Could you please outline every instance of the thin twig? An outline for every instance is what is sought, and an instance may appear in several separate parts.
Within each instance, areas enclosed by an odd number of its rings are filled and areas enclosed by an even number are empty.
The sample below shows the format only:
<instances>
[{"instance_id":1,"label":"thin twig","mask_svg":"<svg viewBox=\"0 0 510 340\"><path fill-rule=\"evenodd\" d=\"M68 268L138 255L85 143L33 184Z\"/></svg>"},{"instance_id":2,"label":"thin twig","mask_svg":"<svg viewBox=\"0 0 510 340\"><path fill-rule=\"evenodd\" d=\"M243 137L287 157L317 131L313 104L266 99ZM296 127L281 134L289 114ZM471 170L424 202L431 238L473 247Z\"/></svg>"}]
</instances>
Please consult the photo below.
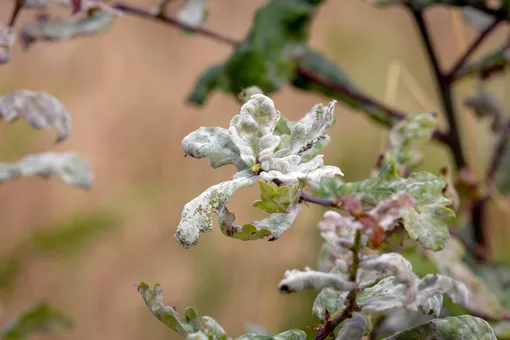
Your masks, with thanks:
<instances>
[{"instance_id":1,"label":"thin twig","mask_svg":"<svg viewBox=\"0 0 510 340\"><path fill-rule=\"evenodd\" d=\"M503 159L506 153L508 148L508 144L510 137L510 120L502 127L498 141L495 147L486 173L485 182L488 186L492 185L499 170L502 164Z\"/></svg>"},{"instance_id":2,"label":"thin twig","mask_svg":"<svg viewBox=\"0 0 510 340\"><path fill-rule=\"evenodd\" d=\"M461 68L465 65L468 59L473 53L489 35L499 24L500 22L499 20L495 20L491 25L482 31L466 50L464 54L459 58L455 64L451 67L450 71L445 74L444 78L450 82L450 83L458 79L457 74Z\"/></svg>"},{"instance_id":3,"label":"thin twig","mask_svg":"<svg viewBox=\"0 0 510 340\"><path fill-rule=\"evenodd\" d=\"M356 302L357 292L358 294L358 288L355 288L350 291L346 300L346 305L342 312L338 316L331 320L328 320L318 332L315 337L315 340L324 340L333 333L336 327L345 320L351 317L354 312L359 310L359 307ZM350 269L350 280L354 282L356 281L357 274L360 260L359 256L361 245L361 231L357 229L356 233L354 243L352 250L353 258L353 263Z\"/></svg>"},{"instance_id":4,"label":"thin twig","mask_svg":"<svg viewBox=\"0 0 510 340\"><path fill-rule=\"evenodd\" d=\"M300 76L316 84L322 85L334 90L345 94L354 99L362 102L367 105L373 106L388 115L391 119L396 121L404 119L407 115L405 113L389 107L373 98L369 97L342 84L334 82L319 75L304 67L299 67L297 71ZM432 138L440 142L448 145L450 143L450 139L448 135L442 131L436 130L433 134Z\"/></svg>"},{"instance_id":5,"label":"thin twig","mask_svg":"<svg viewBox=\"0 0 510 340\"><path fill-rule=\"evenodd\" d=\"M11 16L8 22L7 26L12 28L14 26L17 19L20 13L23 6L23 0L16 0L14 6Z\"/></svg>"},{"instance_id":6,"label":"thin twig","mask_svg":"<svg viewBox=\"0 0 510 340\"><path fill-rule=\"evenodd\" d=\"M467 164L463 153L458 126L453 103L450 83L445 77L440 69L439 62L432 44L428 30L421 11L410 8L418 28L427 52L428 57L431 64L436 81L439 88L440 96L449 126L449 133L448 133L450 141L449 145L453 155L457 169L465 168Z\"/></svg>"},{"instance_id":7,"label":"thin twig","mask_svg":"<svg viewBox=\"0 0 510 340\"><path fill-rule=\"evenodd\" d=\"M328 207L335 207L338 205L333 201L317 197L304 192L302 192L301 195L301 199L306 202L312 203Z\"/></svg>"},{"instance_id":8,"label":"thin twig","mask_svg":"<svg viewBox=\"0 0 510 340\"><path fill-rule=\"evenodd\" d=\"M201 35L232 46L237 46L241 42L232 38L225 36L213 31L203 28L193 26L182 22L174 18L172 18L159 14L156 15L148 11L141 9L119 2L117 2L112 7L123 12L129 14L145 18L151 19L176 27L188 30L196 34Z\"/></svg>"}]
</instances>

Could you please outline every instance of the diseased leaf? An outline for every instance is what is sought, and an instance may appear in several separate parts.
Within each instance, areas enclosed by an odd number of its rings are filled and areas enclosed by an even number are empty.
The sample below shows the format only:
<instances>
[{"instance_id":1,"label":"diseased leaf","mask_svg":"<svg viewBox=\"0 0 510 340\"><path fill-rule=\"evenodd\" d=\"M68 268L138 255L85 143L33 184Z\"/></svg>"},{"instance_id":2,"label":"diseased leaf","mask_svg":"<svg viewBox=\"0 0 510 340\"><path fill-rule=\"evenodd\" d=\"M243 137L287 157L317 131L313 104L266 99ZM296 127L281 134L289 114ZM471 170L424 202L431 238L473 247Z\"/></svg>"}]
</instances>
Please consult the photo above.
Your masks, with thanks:
<instances>
[{"instance_id":1,"label":"diseased leaf","mask_svg":"<svg viewBox=\"0 0 510 340\"><path fill-rule=\"evenodd\" d=\"M0 97L0 117L7 122L13 122L22 117L26 119L34 129L42 129L52 127L56 127L58 131L57 143L61 142L68 138L71 128L71 119L67 111L58 99L48 93L25 90L19 90Z\"/></svg>"},{"instance_id":2,"label":"diseased leaf","mask_svg":"<svg viewBox=\"0 0 510 340\"><path fill-rule=\"evenodd\" d=\"M296 185L275 187L263 181L258 180L261 194L261 199L253 203L253 206L269 213L286 213L290 206L294 206L300 198L301 189Z\"/></svg>"},{"instance_id":3,"label":"diseased leaf","mask_svg":"<svg viewBox=\"0 0 510 340\"><path fill-rule=\"evenodd\" d=\"M352 317L343 322L339 331L336 337L336 340L361 340L365 336L366 332L369 327L369 323L363 315L359 313L355 313Z\"/></svg>"},{"instance_id":4,"label":"diseased leaf","mask_svg":"<svg viewBox=\"0 0 510 340\"><path fill-rule=\"evenodd\" d=\"M94 178L92 171L87 163L81 158L73 152L58 153L56 152L46 152L44 153L29 155L14 163L0 163L0 184L17 178L23 176L38 176L45 177L54 176L63 182L79 188L89 189L92 185Z\"/></svg>"},{"instance_id":5,"label":"diseased leaf","mask_svg":"<svg viewBox=\"0 0 510 340\"><path fill-rule=\"evenodd\" d=\"M445 248L438 252L426 251L425 255L432 263L436 265L440 273L459 281L463 282L467 287L470 297L467 306L469 309L478 311L494 318L498 318L502 316L510 317L510 311L502 306L502 303L508 295L505 288L501 296L496 295L497 290L493 287L490 287L483 276L477 275L472 270L463 260L465 252L464 247L460 241L454 238L450 238ZM498 281L503 281L499 278Z\"/></svg>"},{"instance_id":6,"label":"diseased leaf","mask_svg":"<svg viewBox=\"0 0 510 340\"><path fill-rule=\"evenodd\" d=\"M397 253L386 253L379 256L370 257L362 260L359 266L358 273L356 281L362 286L371 286L379 280L386 277L393 276L397 277L401 283L410 285L410 284L414 283L415 275L412 269L411 263L404 258L403 256Z\"/></svg>"},{"instance_id":7,"label":"diseased leaf","mask_svg":"<svg viewBox=\"0 0 510 340\"><path fill-rule=\"evenodd\" d=\"M413 169L420 165L423 155L418 149L430 141L433 133L438 125L437 117L431 113L421 113L410 115L400 122L394 125L390 132L390 145L388 150L385 154L385 162L395 162L398 172L404 167Z\"/></svg>"},{"instance_id":8,"label":"diseased leaf","mask_svg":"<svg viewBox=\"0 0 510 340\"><path fill-rule=\"evenodd\" d=\"M87 36L103 32L110 27L114 20L115 16L107 10L96 10L89 14L79 14L78 16L67 19L50 18L46 16L39 16L35 22L26 23L21 30L21 41L24 47L27 48L37 41L62 41L83 36Z\"/></svg>"},{"instance_id":9,"label":"diseased leaf","mask_svg":"<svg viewBox=\"0 0 510 340\"><path fill-rule=\"evenodd\" d=\"M200 27L204 26L207 17L209 4L208 0L184 0L182 5L177 13L177 17L179 21L189 26L194 27Z\"/></svg>"},{"instance_id":10,"label":"diseased leaf","mask_svg":"<svg viewBox=\"0 0 510 340\"><path fill-rule=\"evenodd\" d=\"M378 177L356 182L338 184L335 196L353 195L369 208L375 206L382 200L387 199L398 193L407 193L417 201L416 206L408 209L402 216L405 228L411 238L418 241L425 248L437 251L444 247L449 236L447 225L455 221L455 213L450 209L446 208L451 202L443 196L442 190L446 185L446 181L442 177L423 171L413 173L407 178L402 178L397 175L395 163L388 163L383 168ZM316 191L328 191L319 185ZM332 183L327 183L328 187L332 189Z\"/></svg>"},{"instance_id":11,"label":"diseased leaf","mask_svg":"<svg viewBox=\"0 0 510 340\"><path fill-rule=\"evenodd\" d=\"M301 205L295 205L290 207L287 213L274 213L265 219L260 221L253 221L252 223L239 226L232 225L235 220L235 214L230 213L225 207L221 214L219 221L220 227L223 233L227 236L245 241L250 240L266 239L270 241L273 241L281 237L284 232L289 229L297 216L301 208Z\"/></svg>"},{"instance_id":12,"label":"diseased leaf","mask_svg":"<svg viewBox=\"0 0 510 340\"><path fill-rule=\"evenodd\" d=\"M211 168L217 168L226 165L231 164L235 165L238 171L246 170L248 167L241 158L239 149L232 141L230 137L229 130L219 127L202 127L186 136L182 141L181 145L182 149L186 155L199 159L206 157L210 158Z\"/></svg>"},{"instance_id":13,"label":"diseased leaf","mask_svg":"<svg viewBox=\"0 0 510 340\"><path fill-rule=\"evenodd\" d=\"M179 224L175 236L176 240L185 248L189 248L197 243L200 233L207 233L212 231L213 223L212 217L213 213L219 214L224 208L226 203L230 197L237 189L254 185L257 181L256 176L250 176L250 170L244 171L245 177L241 176L235 177L232 180L220 183L209 188L196 198L191 201L184 206Z\"/></svg>"},{"instance_id":14,"label":"diseased leaf","mask_svg":"<svg viewBox=\"0 0 510 340\"><path fill-rule=\"evenodd\" d=\"M327 313L331 316L334 317L337 312L341 311L344 307L344 302L349 292L347 291L340 291L329 287L324 287L317 296L313 304L312 313L320 322L325 322ZM341 274L342 272L339 268L335 268L330 272L333 274Z\"/></svg>"},{"instance_id":15,"label":"diseased leaf","mask_svg":"<svg viewBox=\"0 0 510 340\"><path fill-rule=\"evenodd\" d=\"M16 39L14 32L13 32L11 27L0 27L0 64L5 64L9 62L10 61L10 57L11 51Z\"/></svg>"},{"instance_id":16,"label":"diseased leaf","mask_svg":"<svg viewBox=\"0 0 510 340\"><path fill-rule=\"evenodd\" d=\"M280 138L272 134L276 125L280 118L280 113L275 109L273 100L263 95L255 94L241 107L240 114L233 117L231 121L229 130L231 138L234 143L239 149L242 160L250 167L270 157L280 142Z\"/></svg>"},{"instance_id":17,"label":"diseased leaf","mask_svg":"<svg viewBox=\"0 0 510 340\"><path fill-rule=\"evenodd\" d=\"M480 318L466 315L462 316L456 317L449 317L442 319L435 319L431 321L401 332L399 332L385 339L386 340L406 340L411 339L434 340L497 340L491 327L486 321Z\"/></svg>"},{"instance_id":18,"label":"diseased leaf","mask_svg":"<svg viewBox=\"0 0 510 340\"><path fill-rule=\"evenodd\" d=\"M251 86L249 87L244 89L240 92L238 96L239 100L243 103L246 103L252 96L256 94L260 94L264 95L263 91L258 87L256 86ZM282 124L282 119L284 118L280 118L277 125L276 130L278 130L278 124ZM285 122L285 120L283 120L283 125Z\"/></svg>"},{"instance_id":19,"label":"diseased leaf","mask_svg":"<svg viewBox=\"0 0 510 340\"><path fill-rule=\"evenodd\" d=\"M30 334L33 333L43 331L52 331L60 329L70 329L73 324L72 320L61 312L53 308L46 303L43 302L38 304L29 310L20 315L17 319L13 320L4 327L0 329L0 338L4 340L16 340L27 339Z\"/></svg>"},{"instance_id":20,"label":"diseased leaf","mask_svg":"<svg viewBox=\"0 0 510 340\"><path fill-rule=\"evenodd\" d=\"M281 88L294 76L295 68L295 58L300 56L305 50L310 28L311 20L316 8L323 1L319 0L310 1L298 0L272 0L257 10L247 37L242 43L238 45L220 70L216 68L214 72L210 69L206 71L207 77L202 76L195 86L193 93L190 97L193 103L203 104L212 90L217 88L227 93L237 95L242 89L252 86L258 86L264 93L269 94ZM213 86L204 86L204 79L207 79L207 83ZM199 87L200 91L195 90Z\"/></svg>"},{"instance_id":21,"label":"diseased leaf","mask_svg":"<svg viewBox=\"0 0 510 340\"><path fill-rule=\"evenodd\" d=\"M355 283L350 281L347 275L339 273L326 273L309 270L302 271L294 270L287 270L284 275L284 279L280 283L278 287L279 291L287 293L300 292L306 289L321 290L327 287L340 291L347 291L352 289L355 287Z\"/></svg>"}]
</instances>

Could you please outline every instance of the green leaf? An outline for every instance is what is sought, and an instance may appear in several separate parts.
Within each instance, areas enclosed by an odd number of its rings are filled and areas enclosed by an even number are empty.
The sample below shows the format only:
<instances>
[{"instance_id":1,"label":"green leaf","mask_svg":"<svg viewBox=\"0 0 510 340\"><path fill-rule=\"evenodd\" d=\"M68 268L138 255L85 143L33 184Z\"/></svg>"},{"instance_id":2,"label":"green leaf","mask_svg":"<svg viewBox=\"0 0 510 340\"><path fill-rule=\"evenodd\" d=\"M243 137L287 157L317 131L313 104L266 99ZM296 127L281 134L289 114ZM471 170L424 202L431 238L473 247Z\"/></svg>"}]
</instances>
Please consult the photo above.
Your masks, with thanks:
<instances>
[{"instance_id":1,"label":"green leaf","mask_svg":"<svg viewBox=\"0 0 510 340\"><path fill-rule=\"evenodd\" d=\"M417 202L417 207L408 209L403 215L404 227L411 238L418 241L423 247L436 251L440 250L444 247L449 236L447 226L455 220L455 213L447 207L451 202L443 196L442 190L446 185L446 181L442 177L423 171L413 173L407 178L402 178L397 175L395 163L387 163L376 178L370 178L359 182L337 183L338 188L335 193L335 198L345 195L353 195L365 205L369 207L375 207L381 200L388 199L399 193L406 193L412 196ZM329 192L333 186L330 181L325 189L321 184L314 191Z\"/></svg>"},{"instance_id":2,"label":"green leaf","mask_svg":"<svg viewBox=\"0 0 510 340\"><path fill-rule=\"evenodd\" d=\"M214 88L218 88L225 92L237 95L242 89L252 86L258 86L264 93L269 94L281 88L294 76L295 68L295 58L300 56L306 48L312 17L322 0L272 0L258 10L255 15L249 32L245 41L238 45L235 50L220 70L206 71L207 77L202 76L195 86L191 99L197 104L203 104L209 94ZM209 87L204 86L204 78L209 79L208 84L214 85ZM197 91L196 87L200 87L201 91ZM209 91L203 91L206 87Z\"/></svg>"},{"instance_id":3,"label":"green leaf","mask_svg":"<svg viewBox=\"0 0 510 340\"><path fill-rule=\"evenodd\" d=\"M235 215L224 208L220 216L219 221L220 227L223 233L227 236L245 241L252 240L266 239L270 241L273 241L281 237L284 232L289 229L300 211L301 205L297 204L290 207L287 213L274 213L264 220L254 222L240 226L233 225L235 219Z\"/></svg>"},{"instance_id":4,"label":"green leaf","mask_svg":"<svg viewBox=\"0 0 510 340\"><path fill-rule=\"evenodd\" d=\"M38 17L36 21L27 23L21 29L21 41L26 49L36 41L62 41L83 36L88 36L106 31L113 23L115 17L110 10L94 10L90 15L84 13L70 19L49 18L45 16Z\"/></svg>"},{"instance_id":5,"label":"green leaf","mask_svg":"<svg viewBox=\"0 0 510 340\"><path fill-rule=\"evenodd\" d=\"M405 119L393 126L390 132L390 148L385 154L385 161L395 163L399 172L402 167L407 167L413 169L420 165L423 157L422 153L418 149L430 141L433 133L438 125L437 117L431 113L420 113L407 116Z\"/></svg>"},{"instance_id":6,"label":"green leaf","mask_svg":"<svg viewBox=\"0 0 510 340\"><path fill-rule=\"evenodd\" d=\"M301 189L296 185L274 187L274 186L263 181L258 180L262 200L254 201L253 206L269 213L286 213L290 207L296 204L300 197Z\"/></svg>"},{"instance_id":7,"label":"green leaf","mask_svg":"<svg viewBox=\"0 0 510 340\"><path fill-rule=\"evenodd\" d=\"M362 92L351 80L345 72L337 65L318 52L308 48L299 60L298 69L292 80L292 85L297 88L309 91L320 93L328 97L333 97L351 108L364 111L374 120L386 126L391 126L396 122L398 117L393 117L376 106L367 104L365 98L370 97ZM319 84L315 81L318 77L323 81Z\"/></svg>"},{"instance_id":8,"label":"green leaf","mask_svg":"<svg viewBox=\"0 0 510 340\"><path fill-rule=\"evenodd\" d=\"M342 186L345 184L344 180L339 176L335 176L335 177L323 180L320 184L311 186L313 195L324 199L333 200L337 198Z\"/></svg>"},{"instance_id":9,"label":"green leaf","mask_svg":"<svg viewBox=\"0 0 510 340\"><path fill-rule=\"evenodd\" d=\"M186 136L182 141L181 145L182 149L186 155L199 159L206 157L210 157L211 168L217 168L225 165L232 164L240 171L247 169L248 167L241 158L239 149L232 141L230 137L229 130L219 127L202 127Z\"/></svg>"},{"instance_id":10,"label":"green leaf","mask_svg":"<svg viewBox=\"0 0 510 340\"><path fill-rule=\"evenodd\" d=\"M193 90L188 96L187 101L192 104L203 105L208 96L210 92L218 86L219 80L224 68L224 62L213 65L207 71L201 74L196 82Z\"/></svg>"},{"instance_id":11,"label":"green leaf","mask_svg":"<svg viewBox=\"0 0 510 340\"><path fill-rule=\"evenodd\" d=\"M417 326L410 329L399 332L385 339L386 340L408 340L412 339L429 340L481 340L479 339L489 340L496 339L494 332L489 324L483 319L476 317L465 315L457 317L449 317L442 319L435 319L429 322Z\"/></svg>"},{"instance_id":12,"label":"green leaf","mask_svg":"<svg viewBox=\"0 0 510 340\"><path fill-rule=\"evenodd\" d=\"M21 118L25 118L34 129L43 129L51 127L56 127L58 131L57 143L64 141L69 136L71 128L71 119L66 109L56 97L44 92L38 92L26 90L19 90L0 97L0 118L8 122L13 122Z\"/></svg>"},{"instance_id":13,"label":"green leaf","mask_svg":"<svg viewBox=\"0 0 510 340\"><path fill-rule=\"evenodd\" d=\"M254 185L257 181L257 177L248 170L238 173L239 177L235 177L230 181L223 182L209 188L196 198L191 201L184 206L179 224L175 236L176 240L185 248L189 248L197 243L200 233L207 233L212 231L213 224L212 213L218 213L224 209L226 210L225 205L229 198L237 189Z\"/></svg>"},{"instance_id":14,"label":"green leaf","mask_svg":"<svg viewBox=\"0 0 510 340\"><path fill-rule=\"evenodd\" d=\"M489 78L492 74L503 71L510 63L510 49L508 46L504 46L498 49L482 58L476 62L468 63L460 69L458 73L457 78L468 76L479 76L485 79Z\"/></svg>"},{"instance_id":15,"label":"green leaf","mask_svg":"<svg viewBox=\"0 0 510 340\"><path fill-rule=\"evenodd\" d=\"M215 320L208 316L200 317L197 311L192 307L186 307L183 315L180 314L172 307L164 305L162 299L162 288L157 284L152 288L143 281L138 287L138 291L142 296L150 310L159 320L182 336L187 336L188 339L206 339L227 340L228 338L224 330Z\"/></svg>"},{"instance_id":16,"label":"green leaf","mask_svg":"<svg viewBox=\"0 0 510 340\"><path fill-rule=\"evenodd\" d=\"M25 312L16 319L0 330L0 338L6 340L14 340L27 339L30 333L42 331L51 331L59 329L68 329L72 327L73 322L65 315L59 311L52 308L46 303L40 303L31 309Z\"/></svg>"},{"instance_id":17,"label":"green leaf","mask_svg":"<svg viewBox=\"0 0 510 340\"><path fill-rule=\"evenodd\" d=\"M332 288L326 287L318 294L314 302L312 310L312 314L321 322L326 321L326 313L329 313L333 317L340 311L345 307L344 302L347 297L348 292L336 290ZM342 271L338 268L334 268L330 273L342 273Z\"/></svg>"},{"instance_id":18,"label":"green leaf","mask_svg":"<svg viewBox=\"0 0 510 340\"><path fill-rule=\"evenodd\" d=\"M487 118L492 121L491 126L491 130L498 134L500 130L504 128L504 108L502 104L496 96L485 88L483 85L479 85L474 94L464 100L464 105L471 109L479 119Z\"/></svg>"},{"instance_id":19,"label":"green leaf","mask_svg":"<svg viewBox=\"0 0 510 340\"><path fill-rule=\"evenodd\" d=\"M234 340L306 340L306 332L296 329L292 329L274 336L257 334L255 333L249 333L242 335Z\"/></svg>"},{"instance_id":20,"label":"green leaf","mask_svg":"<svg viewBox=\"0 0 510 340\"><path fill-rule=\"evenodd\" d=\"M94 176L90 167L81 157L72 152L56 153L58 152L46 152L44 153L29 155L14 163L0 163L0 184L4 182L10 181L23 176L38 176L45 177L54 176L63 182L69 184L78 188L87 189L91 188Z\"/></svg>"}]
</instances>

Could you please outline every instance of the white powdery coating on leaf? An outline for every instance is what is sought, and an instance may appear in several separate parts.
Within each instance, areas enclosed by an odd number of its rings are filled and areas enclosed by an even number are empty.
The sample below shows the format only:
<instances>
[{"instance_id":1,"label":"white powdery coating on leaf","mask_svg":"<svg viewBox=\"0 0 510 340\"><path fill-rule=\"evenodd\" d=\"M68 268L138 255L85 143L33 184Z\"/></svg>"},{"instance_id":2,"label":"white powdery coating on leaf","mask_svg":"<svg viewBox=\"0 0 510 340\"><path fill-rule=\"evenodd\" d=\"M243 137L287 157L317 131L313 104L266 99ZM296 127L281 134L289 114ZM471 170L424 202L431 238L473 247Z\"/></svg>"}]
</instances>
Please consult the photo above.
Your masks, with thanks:
<instances>
[{"instance_id":1,"label":"white powdery coating on leaf","mask_svg":"<svg viewBox=\"0 0 510 340\"><path fill-rule=\"evenodd\" d=\"M308 270L309 271L289 270L284 273L284 278L280 283L278 287L280 291L289 293L302 291L306 289L321 290L327 287L340 291L344 291L353 289L356 283L350 282L347 275L335 273L326 273Z\"/></svg>"},{"instance_id":2,"label":"white powdery coating on leaf","mask_svg":"<svg viewBox=\"0 0 510 340\"><path fill-rule=\"evenodd\" d=\"M357 280L358 283L363 284L363 283L372 284L378 280L390 276L395 276L403 283L411 288L414 288L414 283L416 276L413 271L411 263L401 255L397 253L388 253L374 257L365 259L360 262ZM416 293L410 290L407 294L411 294L411 298L415 298L412 296Z\"/></svg>"},{"instance_id":3,"label":"white powdery coating on leaf","mask_svg":"<svg viewBox=\"0 0 510 340\"><path fill-rule=\"evenodd\" d=\"M55 126L58 130L58 134L57 143L61 142L69 136L71 128L71 119L67 111L57 98L45 92L38 92L26 90L19 90L0 97L0 117L8 122L12 122L23 116L35 129L41 129Z\"/></svg>"},{"instance_id":4,"label":"white powdery coating on leaf","mask_svg":"<svg viewBox=\"0 0 510 340\"><path fill-rule=\"evenodd\" d=\"M417 201L413 197L406 193L401 193L393 195L390 199L383 200L373 209L369 213L376 218L377 221L379 221L379 225L386 231L392 230L390 229L395 226L395 221L401 218L405 212L416 205Z\"/></svg>"},{"instance_id":5,"label":"white powdery coating on leaf","mask_svg":"<svg viewBox=\"0 0 510 340\"><path fill-rule=\"evenodd\" d=\"M469 291L464 283L443 275L433 274L429 274L422 278L417 286L418 294L417 300L425 300L437 294L447 294L455 304L459 304L463 306L467 306L469 299Z\"/></svg>"},{"instance_id":6,"label":"white powdery coating on leaf","mask_svg":"<svg viewBox=\"0 0 510 340\"><path fill-rule=\"evenodd\" d=\"M198 240L200 233L206 233L211 231L213 226L213 213L217 213L222 210L230 196L238 189L242 187L247 187L256 184L258 180L256 176L248 177L243 177L247 172L239 172L237 177L229 181L220 183L209 188L199 196L188 203L184 207L181 216L181 220L178 226L175 236L176 240L186 248L193 246Z\"/></svg>"},{"instance_id":7,"label":"white powdery coating on leaf","mask_svg":"<svg viewBox=\"0 0 510 340\"><path fill-rule=\"evenodd\" d=\"M241 107L240 114L233 117L230 123L229 131L233 142L240 150L241 157L248 166L256 165L259 153L264 151L259 144L259 140L266 135L272 135L276 125L280 117L280 113L275 108L274 103L269 97L259 94L255 94ZM272 147L271 142L268 147ZM266 147L269 145L263 145Z\"/></svg>"},{"instance_id":8,"label":"white powdery coating on leaf","mask_svg":"<svg viewBox=\"0 0 510 340\"><path fill-rule=\"evenodd\" d=\"M205 25L206 17L207 19L208 5L209 5L208 0L184 0L177 14L179 21L193 27L201 27Z\"/></svg>"},{"instance_id":9,"label":"white powdery coating on leaf","mask_svg":"<svg viewBox=\"0 0 510 340\"><path fill-rule=\"evenodd\" d=\"M0 163L0 183L15 179L21 176L41 176L46 177L51 176L55 176L63 182L79 188L83 188L87 189L91 187L94 177L92 171L86 162L76 154L72 152L59 153L55 152L46 152L27 156L15 163Z\"/></svg>"},{"instance_id":10,"label":"white powdery coating on leaf","mask_svg":"<svg viewBox=\"0 0 510 340\"><path fill-rule=\"evenodd\" d=\"M0 28L0 64L5 64L9 62L10 58L11 51L16 39L15 35L13 32L11 27L2 27L4 28Z\"/></svg>"},{"instance_id":11,"label":"white powdery coating on leaf","mask_svg":"<svg viewBox=\"0 0 510 340\"><path fill-rule=\"evenodd\" d=\"M366 329L368 325L367 321L365 317L359 314L354 314L351 318L347 319L338 333L336 340L360 340L364 337Z\"/></svg>"},{"instance_id":12,"label":"white powdery coating on leaf","mask_svg":"<svg viewBox=\"0 0 510 340\"><path fill-rule=\"evenodd\" d=\"M332 166L323 166L323 155L318 155L308 162L299 164L300 156L295 155L291 155L280 159L273 158L266 162L262 168L264 171L260 173L260 178L269 181L277 179L286 184L299 184L300 178L314 183L318 183L325 179L331 178L337 175L344 175L339 168Z\"/></svg>"}]
</instances>

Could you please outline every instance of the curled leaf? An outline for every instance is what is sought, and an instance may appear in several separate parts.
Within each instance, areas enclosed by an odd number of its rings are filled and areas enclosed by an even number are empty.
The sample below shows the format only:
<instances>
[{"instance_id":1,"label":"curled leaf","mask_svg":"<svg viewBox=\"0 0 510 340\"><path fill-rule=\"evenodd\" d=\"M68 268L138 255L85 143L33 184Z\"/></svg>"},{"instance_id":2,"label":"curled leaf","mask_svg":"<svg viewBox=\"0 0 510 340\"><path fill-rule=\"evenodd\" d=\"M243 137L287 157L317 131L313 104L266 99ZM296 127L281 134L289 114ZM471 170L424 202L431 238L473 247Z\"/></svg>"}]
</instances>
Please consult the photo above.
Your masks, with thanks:
<instances>
[{"instance_id":1,"label":"curled leaf","mask_svg":"<svg viewBox=\"0 0 510 340\"><path fill-rule=\"evenodd\" d=\"M185 205L181 215L181 220L177 228L175 237L178 242L186 248L190 247L197 243L200 233L207 233L212 231L213 223L212 217L214 212L218 214L223 210L226 203L230 197L237 189L254 185L257 181L256 176L247 176L234 178L230 181L220 183L209 188L196 198Z\"/></svg>"},{"instance_id":2,"label":"curled leaf","mask_svg":"<svg viewBox=\"0 0 510 340\"><path fill-rule=\"evenodd\" d=\"M92 171L87 163L81 158L73 152L58 153L56 152L46 152L44 153L29 155L14 163L0 163L0 183L6 182L22 176L38 176L47 177L52 176L56 177L63 182L79 188L87 189L91 187L94 177Z\"/></svg>"},{"instance_id":3,"label":"curled leaf","mask_svg":"<svg viewBox=\"0 0 510 340\"><path fill-rule=\"evenodd\" d=\"M350 281L347 275L339 273L326 273L309 270L304 271L292 270L287 270L284 275L284 279L279 284L278 289L282 292L290 293L295 292L300 292L306 289L321 290L327 287L339 291L347 291L352 289L355 287L355 283Z\"/></svg>"},{"instance_id":4,"label":"curled leaf","mask_svg":"<svg viewBox=\"0 0 510 340\"><path fill-rule=\"evenodd\" d=\"M87 36L99 33L104 31L110 27L114 19L114 15L104 10L96 10L89 14L83 14L66 20L54 18L50 18L46 16L39 16L35 22L26 23L21 30L21 42L26 49L36 41L62 41L83 36Z\"/></svg>"},{"instance_id":5,"label":"curled leaf","mask_svg":"<svg viewBox=\"0 0 510 340\"><path fill-rule=\"evenodd\" d=\"M363 315L359 313L355 313L352 317L348 319L342 324L340 329L337 335L336 340L361 340L365 336L366 332L369 327L369 323Z\"/></svg>"},{"instance_id":6,"label":"curled leaf","mask_svg":"<svg viewBox=\"0 0 510 340\"><path fill-rule=\"evenodd\" d=\"M10 58L11 51L16 39L11 27L3 27L1 28L0 29L0 64L5 64L9 62Z\"/></svg>"},{"instance_id":7,"label":"curled leaf","mask_svg":"<svg viewBox=\"0 0 510 340\"><path fill-rule=\"evenodd\" d=\"M67 111L57 98L45 92L38 92L26 90L19 90L0 97L0 117L8 122L13 122L22 117L26 119L35 129L42 129L55 126L58 130L57 143L64 141L69 136L71 128L71 119Z\"/></svg>"}]
</instances>

